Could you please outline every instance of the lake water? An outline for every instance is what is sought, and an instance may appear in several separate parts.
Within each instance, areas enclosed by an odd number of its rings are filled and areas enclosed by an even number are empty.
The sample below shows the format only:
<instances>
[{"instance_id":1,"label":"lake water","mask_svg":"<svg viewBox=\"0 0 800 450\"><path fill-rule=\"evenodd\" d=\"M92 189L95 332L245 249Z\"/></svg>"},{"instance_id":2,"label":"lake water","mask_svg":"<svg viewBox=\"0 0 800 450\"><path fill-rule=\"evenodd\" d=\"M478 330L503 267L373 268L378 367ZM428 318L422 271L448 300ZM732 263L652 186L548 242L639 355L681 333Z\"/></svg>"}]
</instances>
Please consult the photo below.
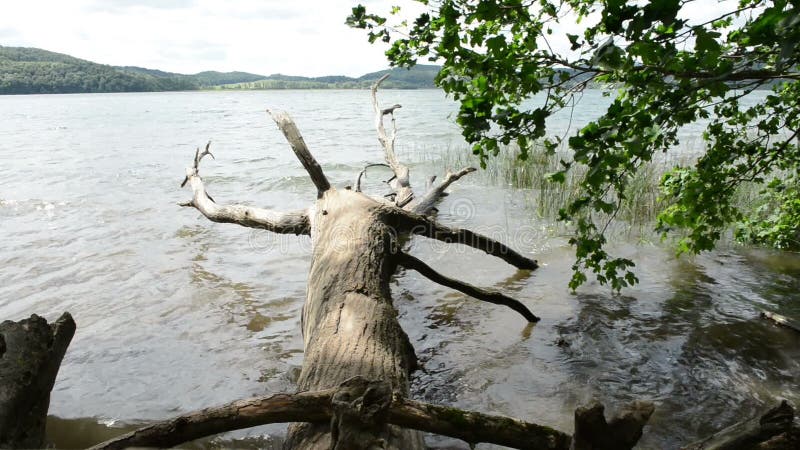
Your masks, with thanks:
<instances>
[{"instance_id":1,"label":"lake water","mask_svg":"<svg viewBox=\"0 0 800 450\"><path fill-rule=\"evenodd\" d=\"M383 160L373 127L369 91L268 91L66 95L0 97L0 311L0 319L19 320L35 312L51 320L69 310L79 325L51 396L49 435L59 448L76 448L94 443L146 422L248 396L292 390L303 357L299 321L309 262L309 239L211 223L194 210L175 206L191 194L178 186L197 146L211 139L216 160L205 160L201 171L209 191L219 203L240 202L277 209L297 209L314 200L314 188L264 109L285 109L293 115L310 148L335 186L351 184L363 164ZM476 173L459 181L439 207L441 222L472 228L496 236L540 260L544 267L528 276L484 254L419 238L411 242L411 252L446 274L503 291L524 301L543 320L530 331L515 313L433 284L415 273L398 272L392 287L401 321L426 369L415 374L412 396L422 400L509 415L571 431L574 407L597 398L611 409L633 399L651 399L657 405L640 448L674 448L752 414L784 397L800 404L800 336L757 317L760 308L799 318L800 256L730 247L696 257L675 259L668 248L646 243L617 242L613 250L636 261L640 284L617 295L591 282L573 295L566 288L573 256L565 240L529 206L536 193L487 183L486 177ZM456 106L437 91L383 91L382 102L403 104L397 114L399 154L411 167L413 185L423 186L425 177L445 171L436 155L464 147L453 117ZM194 444L198 447L278 447L286 426L275 425L242 431ZM574 113L573 127L596 115L608 100L589 90ZM366 190L382 194L385 172L370 171ZM458 441L431 437L431 445L467 447ZM563 114L552 124L563 131L570 119ZM684 139L697 139L697 130L686 129Z\"/></svg>"}]
</instances>

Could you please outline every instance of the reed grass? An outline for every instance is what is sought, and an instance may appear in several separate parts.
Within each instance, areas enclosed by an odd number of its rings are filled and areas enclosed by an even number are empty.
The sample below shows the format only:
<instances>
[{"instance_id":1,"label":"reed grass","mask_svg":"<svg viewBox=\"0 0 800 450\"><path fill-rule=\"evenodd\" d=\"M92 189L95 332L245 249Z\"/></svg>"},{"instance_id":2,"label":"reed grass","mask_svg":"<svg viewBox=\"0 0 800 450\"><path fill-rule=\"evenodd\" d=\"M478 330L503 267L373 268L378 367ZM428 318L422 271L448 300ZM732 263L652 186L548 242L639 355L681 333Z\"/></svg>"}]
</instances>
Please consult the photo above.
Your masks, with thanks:
<instances>
[{"instance_id":1,"label":"reed grass","mask_svg":"<svg viewBox=\"0 0 800 450\"><path fill-rule=\"evenodd\" d=\"M534 148L525 160L519 159L519 149L510 146L502 149L498 155L489 159L486 168L471 176L475 182L521 190L528 206L538 219L548 223L558 232L564 229L564 224L558 222L559 210L577 198L581 191L581 183L586 171L585 167L575 166L568 173L563 184L550 181L548 175L560 169L560 160L570 160L568 150L562 149L551 155L542 148ZM643 164L629 181L619 209L606 235L649 241L659 238L654 230L658 215L667 205L661 194L660 182L665 174L675 167L693 165L698 153L689 147L658 155L651 161ZM468 166L479 167L479 159L466 148L450 147L443 151L433 152L416 152L416 162L433 165L439 173ZM752 209L761 187L753 182L741 186L735 197L735 204L746 214ZM609 217L595 217L597 223L604 223Z\"/></svg>"}]
</instances>

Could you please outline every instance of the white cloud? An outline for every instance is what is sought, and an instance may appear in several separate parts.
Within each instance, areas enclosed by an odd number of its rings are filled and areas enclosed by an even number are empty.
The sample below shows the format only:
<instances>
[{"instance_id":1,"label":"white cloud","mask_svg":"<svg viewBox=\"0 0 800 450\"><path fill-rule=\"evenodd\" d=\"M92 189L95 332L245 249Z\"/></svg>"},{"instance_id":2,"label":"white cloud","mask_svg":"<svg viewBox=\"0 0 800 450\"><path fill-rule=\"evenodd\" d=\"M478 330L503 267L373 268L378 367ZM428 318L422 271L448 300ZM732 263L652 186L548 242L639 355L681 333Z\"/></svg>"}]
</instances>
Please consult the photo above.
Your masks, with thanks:
<instances>
[{"instance_id":1,"label":"white cloud","mask_svg":"<svg viewBox=\"0 0 800 450\"><path fill-rule=\"evenodd\" d=\"M383 45L367 43L365 31L349 29L343 22L358 0L295 1L277 0L89 0L52 1L28 0L24 2L5 2L0 20L0 45L38 47L106 64L131 65L184 73L212 70L228 71L239 70L263 74L281 73L313 76L337 74L358 75L387 67ZM407 5L411 9L419 9L408 0L366 2L377 12L387 12L393 4Z\"/></svg>"}]
</instances>

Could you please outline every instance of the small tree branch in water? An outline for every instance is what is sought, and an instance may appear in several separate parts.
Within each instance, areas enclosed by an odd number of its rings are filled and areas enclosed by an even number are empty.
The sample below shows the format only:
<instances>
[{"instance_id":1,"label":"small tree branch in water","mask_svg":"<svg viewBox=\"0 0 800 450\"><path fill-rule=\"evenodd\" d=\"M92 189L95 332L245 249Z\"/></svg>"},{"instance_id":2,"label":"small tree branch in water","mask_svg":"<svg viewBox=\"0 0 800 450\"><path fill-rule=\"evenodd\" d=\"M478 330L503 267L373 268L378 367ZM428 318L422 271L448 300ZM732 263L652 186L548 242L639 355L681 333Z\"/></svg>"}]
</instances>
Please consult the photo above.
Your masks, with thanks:
<instances>
[{"instance_id":1,"label":"small tree branch in water","mask_svg":"<svg viewBox=\"0 0 800 450\"><path fill-rule=\"evenodd\" d=\"M538 268L538 262L519 253L498 241L467 229L449 227L438 223L432 219L412 212L395 208L387 213L392 216L400 230L406 232L423 236L449 243L456 243L466 245L501 259L517 268L525 270L534 270Z\"/></svg>"},{"instance_id":2,"label":"small tree branch in water","mask_svg":"<svg viewBox=\"0 0 800 450\"><path fill-rule=\"evenodd\" d=\"M433 269L422 261L404 252L398 252L397 256L399 265L408 269L413 269L434 282L459 291L470 296L480 300L495 304L507 306L520 314L529 322L537 322L541 319L535 315L523 304L519 301L494 290L485 290L461 281L444 276Z\"/></svg>"},{"instance_id":3,"label":"small tree branch in water","mask_svg":"<svg viewBox=\"0 0 800 450\"><path fill-rule=\"evenodd\" d=\"M760 317L770 320L778 325L785 327L800 333L800 323L795 322L788 318L784 316L774 313L762 310L760 313Z\"/></svg>"}]
</instances>

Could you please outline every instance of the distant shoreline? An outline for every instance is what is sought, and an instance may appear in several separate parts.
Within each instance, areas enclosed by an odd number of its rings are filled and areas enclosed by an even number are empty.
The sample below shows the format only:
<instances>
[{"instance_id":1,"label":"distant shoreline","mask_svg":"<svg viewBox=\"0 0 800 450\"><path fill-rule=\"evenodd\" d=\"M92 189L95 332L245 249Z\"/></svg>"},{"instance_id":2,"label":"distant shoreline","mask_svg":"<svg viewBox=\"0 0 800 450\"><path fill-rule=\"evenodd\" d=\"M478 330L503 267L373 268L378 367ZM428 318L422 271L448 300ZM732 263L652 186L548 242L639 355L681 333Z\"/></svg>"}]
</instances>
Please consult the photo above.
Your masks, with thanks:
<instances>
[{"instance_id":1,"label":"distant shoreline","mask_svg":"<svg viewBox=\"0 0 800 450\"><path fill-rule=\"evenodd\" d=\"M332 88L280 88L258 89L222 89L206 88L187 90L138 91L119 91L97 92L73 92L51 93L0 93L0 97L46 96L69 95L96 95L119 94L154 94L175 93L175 94L204 92L225 93L246 92L291 91L368 91L370 87L348 88L330 87ZM399 91L433 91L444 92L441 88L435 87L405 88L382 88L382 90Z\"/></svg>"},{"instance_id":2,"label":"distant shoreline","mask_svg":"<svg viewBox=\"0 0 800 450\"><path fill-rule=\"evenodd\" d=\"M298 89L365 89L385 74L392 75L381 87L388 89L420 89L435 88L434 80L442 67L433 65L417 65L409 69L395 68L369 73L356 78L340 75L314 77L296 76L279 74L263 75L244 72L225 72L207 71L194 74L181 74L133 66L110 66L80 59L67 55L34 48L0 46L0 95L31 95L87 93L158 92L213 90L275 90Z\"/></svg>"}]
</instances>

